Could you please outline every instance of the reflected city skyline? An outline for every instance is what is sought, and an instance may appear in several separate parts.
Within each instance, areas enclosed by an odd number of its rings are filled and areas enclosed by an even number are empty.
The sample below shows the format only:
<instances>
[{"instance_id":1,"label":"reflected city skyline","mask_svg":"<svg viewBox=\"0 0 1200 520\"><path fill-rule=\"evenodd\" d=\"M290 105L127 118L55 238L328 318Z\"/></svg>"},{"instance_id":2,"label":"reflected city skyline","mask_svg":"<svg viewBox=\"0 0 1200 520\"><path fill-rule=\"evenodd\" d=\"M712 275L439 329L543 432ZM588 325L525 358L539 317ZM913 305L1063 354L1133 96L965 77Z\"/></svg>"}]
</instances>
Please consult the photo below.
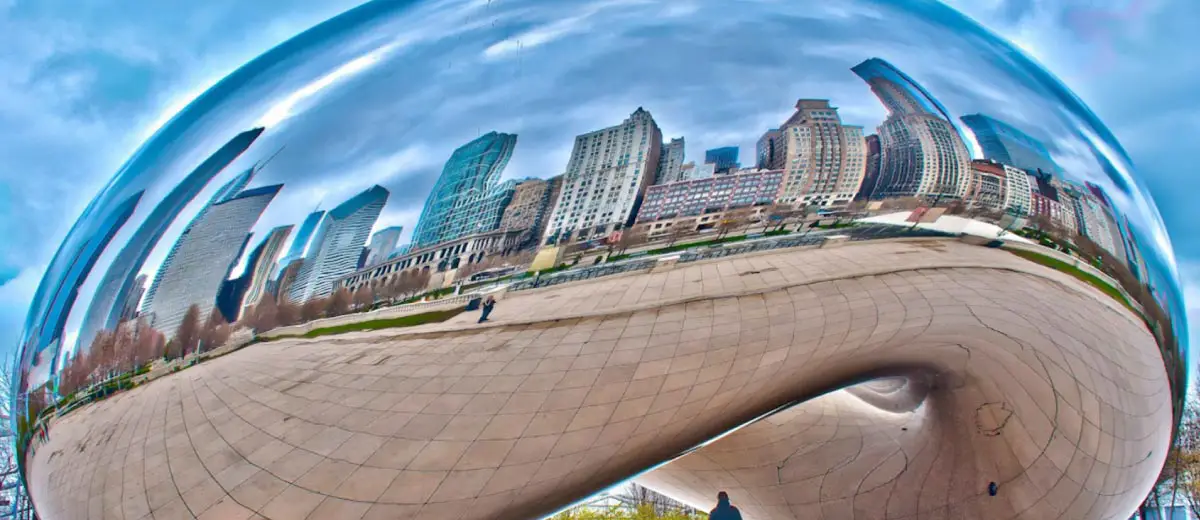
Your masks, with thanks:
<instances>
[{"instance_id":1,"label":"reflected city skyline","mask_svg":"<svg viewBox=\"0 0 1200 520\"><path fill-rule=\"evenodd\" d=\"M952 237L973 247L1001 250L1069 274L1104 294L1108 306L1139 323L1157 345L1163 365L1175 422L1180 418L1192 360L1174 260L1160 219L1120 146L1098 119L1046 71L946 6L855 1L830 14L829 7L766 5L717 16L719 2L700 2L692 9L655 11L651 5L598 6L584 18L570 18L545 3L418 2L411 5L379 0L341 14L246 64L197 99L147 141L96 197L64 241L37 290L21 339L14 389L20 443L48 443L49 411L76 401L113 381L150 381L240 348L348 331L370 335L436 308L450 328L458 313L484 308L478 324L488 321L487 292L540 295L605 276L655 273L693 262L849 243L862 248ZM710 36L672 41L663 31L717 18L732 37L724 48ZM671 61L673 51L712 50L714 57L682 64ZM579 89L555 89L556 79L590 77ZM626 39L605 38L592 25L602 19ZM770 42L803 33L793 54ZM579 51L569 68L546 58ZM540 25L518 20L526 8L545 18ZM691 489L686 476L672 475L669 486ZM576 494L586 485L569 479L562 484ZM386 314L386 325L360 324ZM716 295L710 284L692 298ZM645 461L663 459L648 446ZM534 511L528 504L503 511Z\"/></svg>"}]
</instances>

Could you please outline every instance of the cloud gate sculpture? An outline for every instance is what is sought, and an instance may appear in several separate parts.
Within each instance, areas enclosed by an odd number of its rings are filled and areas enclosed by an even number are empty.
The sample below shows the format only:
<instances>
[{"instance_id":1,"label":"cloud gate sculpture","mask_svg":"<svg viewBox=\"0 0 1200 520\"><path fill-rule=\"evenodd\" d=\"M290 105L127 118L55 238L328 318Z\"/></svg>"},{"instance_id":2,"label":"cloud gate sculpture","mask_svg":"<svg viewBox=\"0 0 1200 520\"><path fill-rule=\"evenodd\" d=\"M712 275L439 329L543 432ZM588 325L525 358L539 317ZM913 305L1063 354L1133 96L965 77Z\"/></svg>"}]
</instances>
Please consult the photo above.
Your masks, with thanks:
<instances>
[{"instance_id":1,"label":"cloud gate sculpture","mask_svg":"<svg viewBox=\"0 0 1200 520\"><path fill-rule=\"evenodd\" d=\"M1190 362L1172 251L1156 209L1112 134L1065 86L1025 55L953 10L933 1L601 2L374 0L321 23L247 63L197 97L137 150L79 218L44 275L27 318L13 390L21 470L39 518L542 519L628 479L704 511L726 490L747 519L872 518L1129 518L1159 476L1179 420Z\"/></svg>"}]
</instances>

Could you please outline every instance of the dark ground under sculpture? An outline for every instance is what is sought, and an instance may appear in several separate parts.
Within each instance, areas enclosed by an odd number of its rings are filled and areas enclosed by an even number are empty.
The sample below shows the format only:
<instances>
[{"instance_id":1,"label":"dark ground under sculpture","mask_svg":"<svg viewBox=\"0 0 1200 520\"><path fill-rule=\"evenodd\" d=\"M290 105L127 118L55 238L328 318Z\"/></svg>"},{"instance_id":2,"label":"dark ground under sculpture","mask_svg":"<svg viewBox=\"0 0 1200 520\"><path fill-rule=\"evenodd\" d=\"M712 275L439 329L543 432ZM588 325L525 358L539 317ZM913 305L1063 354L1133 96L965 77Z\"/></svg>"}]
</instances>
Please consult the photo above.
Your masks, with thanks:
<instances>
[{"instance_id":1,"label":"dark ground under sculpture","mask_svg":"<svg viewBox=\"0 0 1200 520\"><path fill-rule=\"evenodd\" d=\"M491 326L476 326L473 314L410 330L365 332L314 340L284 340L251 346L70 414L51 426L49 441L29 460L31 492L42 518L350 518L525 519L548 513L693 448L767 412L806 401L728 435L639 478L640 482L696 505L709 506L717 490L728 490L747 519L872 518L1125 518L1159 473L1169 439L1171 414L1166 372L1152 336L1132 313L1100 292L1069 277L1007 253L950 241L863 243L822 250L793 250L699 262L670 270L509 294L498 303ZM872 379L878 382L809 400L835 389Z\"/></svg>"}]
</instances>

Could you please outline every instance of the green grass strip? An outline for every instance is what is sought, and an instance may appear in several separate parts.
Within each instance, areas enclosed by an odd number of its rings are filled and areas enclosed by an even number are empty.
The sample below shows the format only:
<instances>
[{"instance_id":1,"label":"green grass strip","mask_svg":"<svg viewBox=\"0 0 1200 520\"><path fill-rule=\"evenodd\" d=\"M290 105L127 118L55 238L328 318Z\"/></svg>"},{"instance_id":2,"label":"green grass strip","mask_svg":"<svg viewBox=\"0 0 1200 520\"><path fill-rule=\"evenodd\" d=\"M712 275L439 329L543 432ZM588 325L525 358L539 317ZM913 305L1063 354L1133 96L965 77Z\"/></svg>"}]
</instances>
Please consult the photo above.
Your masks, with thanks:
<instances>
[{"instance_id":1,"label":"green grass strip","mask_svg":"<svg viewBox=\"0 0 1200 520\"><path fill-rule=\"evenodd\" d=\"M1061 260L1034 252L1017 249L1006 249L1010 253L1042 265L1070 275L1098 289L1124 305L1136 314L1141 315L1127 300L1122 291L1096 276L1075 266Z\"/></svg>"},{"instance_id":2,"label":"green grass strip","mask_svg":"<svg viewBox=\"0 0 1200 520\"><path fill-rule=\"evenodd\" d=\"M350 332L391 328L411 327L431 323L438 323L446 321L463 312L465 307L453 309L429 312L393 318L380 319L339 325L314 329L300 336L304 338L312 338L329 335L341 334Z\"/></svg>"}]
</instances>

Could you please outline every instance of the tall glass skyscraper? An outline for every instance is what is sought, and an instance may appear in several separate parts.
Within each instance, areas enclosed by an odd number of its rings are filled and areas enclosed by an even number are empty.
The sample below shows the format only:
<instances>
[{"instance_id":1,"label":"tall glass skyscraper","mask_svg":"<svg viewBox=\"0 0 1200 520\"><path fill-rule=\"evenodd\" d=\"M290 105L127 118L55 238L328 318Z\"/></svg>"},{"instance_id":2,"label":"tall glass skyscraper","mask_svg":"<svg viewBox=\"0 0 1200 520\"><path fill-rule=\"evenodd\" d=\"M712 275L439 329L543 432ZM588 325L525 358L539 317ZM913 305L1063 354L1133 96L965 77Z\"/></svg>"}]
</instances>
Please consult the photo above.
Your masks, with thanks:
<instances>
[{"instance_id":1,"label":"tall glass skyscraper","mask_svg":"<svg viewBox=\"0 0 1200 520\"><path fill-rule=\"evenodd\" d=\"M735 146L724 147L707 150L705 153L705 164L713 164L715 168L715 173L726 173L739 167L738 157L739 153L739 148Z\"/></svg>"},{"instance_id":2,"label":"tall glass skyscraper","mask_svg":"<svg viewBox=\"0 0 1200 520\"><path fill-rule=\"evenodd\" d=\"M40 327L26 332L33 335L38 344L48 349L53 347L55 353L59 349L68 316L78 296L79 289L99 258L115 235L124 225L134 212L144 193L139 191L118 204L114 211L110 212L96 234L89 236L77 255L73 256L64 277L64 283L56 287L43 314L39 319ZM51 373L56 372L56 367L51 366Z\"/></svg>"},{"instance_id":3,"label":"tall glass skyscraper","mask_svg":"<svg viewBox=\"0 0 1200 520\"><path fill-rule=\"evenodd\" d=\"M389 191L377 185L356 195L328 212L317 229L307 253L288 291L288 299L299 303L315 297L321 297L332 293L332 281L356 270L360 256L372 229L389 197Z\"/></svg>"},{"instance_id":4,"label":"tall glass skyscraper","mask_svg":"<svg viewBox=\"0 0 1200 520\"><path fill-rule=\"evenodd\" d=\"M413 248L421 248L498 228L504 209L512 195L512 186L500 186L499 179L514 150L517 136L492 131L460 147L453 152L427 199L413 234Z\"/></svg>"},{"instance_id":5,"label":"tall glass skyscraper","mask_svg":"<svg viewBox=\"0 0 1200 520\"><path fill-rule=\"evenodd\" d=\"M173 336L191 305L199 306L201 320L206 319L215 306L219 291L243 252L251 229L262 213L278 193L283 185L273 185L243 191L235 194L218 193L223 197L207 208L189 224L172 248L171 260L160 265L152 287L158 287L152 299L149 294L142 308L153 327L169 338ZM239 243L237 249L230 246Z\"/></svg>"},{"instance_id":6,"label":"tall glass skyscraper","mask_svg":"<svg viewBox=\"0 0 1200 520\"><path fill-rule=\"evenodd\" d=\"M1039 170L1061 176L1061 169L1053 160L1044 144L1011 125L983 114L972 114L961 117L962 122L971 130L982 151L985 158L1022 169L1032 173Z\"/></svg>"},{"instance_id":7,"label":"tall glass skyscraper","mask_svg":"<svg viewBox=\"0 0 1200 520\"><path fill-rule=\"evenodd\" d=\"M119 321L122 308L129 294L133 290L136 279L145 262L163 235L184 209L203 189L208 183L251 146L265 129L257 128L237 135L199 165L162 199L130 239L125 243L101 280L85 315L77 341L77 345L89 345L97 332L103 329L114 329Z\"/></svg>"},{"instance_id":8,"label":"tall glass skyscraper","mask_svg":"<svg viewBox=\"0 0 1200 520\"><path fill-rule=\"evenodd\" d=\"M396 247L403 230L403 226L393 226L381 230L373 234L368 249L369 249L366 266L374 265L386 261Z\"/></svg>"},{"instance_id":9,"label":"tall glass skyscraper","mask_svg":"<svg viewBox=\"0 0 1200 520\"><path fill-rule=\"evenodd\" d=\"M255 250L257 254L247 263L245 276L248 276L246 290L239 304L243 309L255 305L267 291L267 284L275 270L275 266L285 243L293 228L292 224L273 228L264 240ZM234 319L227 315L230 320Z\"/></svg>"},{"instance_id":10,"label":"tall glass skyscraper","mask_svg":"<svg viewBox=\"0 0 1200 520\"><path fill-rule=\"evenodd\" d=\"M159 286L163 280L162 274L167 271L174 262L180 246L183 242L183 236L198 222L204 222L204 217L211 208L216 205L231 199L246 187L256 172L255 168L250 168L223 185L204 207L197 214L181 236L172 246L159 268L146 293L142 306L142 314L147 313L157 294Z\"/></svg>"},{"instance_id":11,"label":"tall glass skyscraper","mask_svg":"<svg viewBox=\"0 0 1200 520\"><path fill-rule=\"evenodd\" d=\"M298 231L294 237L286 254L279 262L281 270L287 266L292 261L303 257L314 232L321 220L325 215L325 211L314 211L308 215L302 223Z\"/></svg>"}]
</instances>

